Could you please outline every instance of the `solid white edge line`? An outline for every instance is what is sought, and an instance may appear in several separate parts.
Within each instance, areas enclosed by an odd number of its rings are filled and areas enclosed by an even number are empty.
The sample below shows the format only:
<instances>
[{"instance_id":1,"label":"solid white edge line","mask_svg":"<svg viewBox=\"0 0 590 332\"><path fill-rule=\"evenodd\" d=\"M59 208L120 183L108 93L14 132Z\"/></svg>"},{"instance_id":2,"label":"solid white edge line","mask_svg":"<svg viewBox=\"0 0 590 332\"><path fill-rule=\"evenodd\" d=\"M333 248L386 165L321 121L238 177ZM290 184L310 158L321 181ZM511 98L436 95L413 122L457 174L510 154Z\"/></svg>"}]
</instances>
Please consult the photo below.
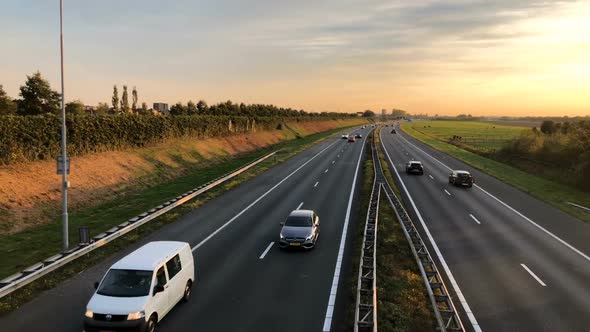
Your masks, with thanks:
<instances>
[{"instance_id":1,"label":"solid white edge line","mask_svg":"<svg viewBox=\"0 0 590 332\"><path fill-rule=\"evenodd\" d=\"M469 215L473 220L479 224L481 224L481 223L473 214L469 214Z\"/></svg>"},{"instance_id":2,"label":"solid white edge line","mask_svg":"<svg viewBox=\"0 0 590 332\"><path fill-rule=\"evenodd\" d=\"M272 187L249 205L225 223L199 243L192 248L193 252L199 248L226 227L233 222L252 207L283 183L288 179L313 160L329 148L333 146L337 141L335 141L319 152L288 175L279 182Z\"/></svg>"},{"instance_id":3,"label":"solid white edge line","mask_svg":"<svg viewBox=\"0 0 590 332\"><path fill-rule=\"evenodd\" d=\"M275 242L274 241L270 243L265 250L258 259L262 260L270 250L272 246L273 246Z\"/></svg>"},{"instance_id":4,"label":"solid white edge line","mask_svg":"<svg viewBox=\"0 0 590 332\"><path fill-rule=\"evenodd\" d=\"M320 181L316 182L314 185L314 188L318 186L319 182Z\"/></svg>"},{"instance_id":5,"label":"solid white edge line","mask_svg":"<svg viewBox=\"0 0 590 332\"><path fill-rule=\"evenodd\" d=\"M331 331L331 326L338 286L341 267L346 241L347 231L350 218L351 208L361 161L366 141L366 137L365 137L358 160L353 180L348 203L344 224L341 237L339 250L331 289L323 327L323 332L327 332Z\"/></svg>"},{"instance_id":6,"label":"solid white edge line","mask_svg":"<svg viewBox=\"0 0 590 332\"><path fill-rule=\"evenodd\" d=\"M590 211L590 208L588 208L584 206L570 202L566 202L568 201L564 202L569 205L571 205L582 209L588 211Z\"/></svg>"},{"instance_id":7,"label":"solid white edge line","mask_svg":"<svg viewBox=\"0 0 590 332\"><path fill-rule=\"evenodd\" d=\"M302 202L297 206L296 210L298 210L303 206L304 202Z\"/></svg>"},{"instance_id":8,"label":"solid white edge line","mask_svg":"<svg viewBox=\"0 0 590 332\"><path fill-rule=\"evenodd\" d=\"M590 257L571 245L567 242L559 237L538 224L515 209L495 196L490 193L475 183L474 186L516 214L545 233L559 242L588 261L590 261ZM453 170L451 168L415 145L407 140L401 135L399 137L423 153L449 170Z\"/></svg>"},{"instance_id":9,"label":"solid white edge line","mask_svg":"<svg viewBox=\"0 0 590 332\"><path fill-rule=\"evenodd\" d=\"M444 188L444 192L449 196L451 196L451 193L449 192L445 189Z\"/></svg>"},{"instance_id":10,"label":"solid white edge line","mask_svg":"<svg viewBox=\"0 0 590 332\"><path fill-rule=\"evenodd\" d=\"M399 173L395 167L393 167L398 179L412 206L420 222L422 227L430 242L456 294L473 328L477 332L481 332L482 330L479 325L459 286L445 260L439 248L424 221L414 201L406 187ZM389 162L393 165L391 158L386 148L384 148L385 154L387 155ZM383 147L384 145L383 140L380 136Z\"/></svg>"},{"instance_id":11,"label":"solid white edge line","mask_svg":"<svg viewBox=\"0 0 590 332\"><path fill-rule=\"evenodd\" d=\"M520 265L533 277L536 281L544 287L546 287L546 284L534 273L524 264L521 263Z\"/></svg>"}]
</instances>

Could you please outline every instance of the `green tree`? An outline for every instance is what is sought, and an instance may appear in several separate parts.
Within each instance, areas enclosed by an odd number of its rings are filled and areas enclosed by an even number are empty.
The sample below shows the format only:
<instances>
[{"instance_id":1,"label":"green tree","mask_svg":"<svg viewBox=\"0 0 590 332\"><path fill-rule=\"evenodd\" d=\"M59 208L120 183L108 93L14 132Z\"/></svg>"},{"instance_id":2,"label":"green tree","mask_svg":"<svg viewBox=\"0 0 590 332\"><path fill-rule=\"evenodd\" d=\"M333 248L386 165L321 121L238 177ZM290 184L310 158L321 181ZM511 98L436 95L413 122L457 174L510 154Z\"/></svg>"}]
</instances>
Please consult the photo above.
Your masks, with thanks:
<instances>
[{"instance_id":1,"label":"green tree","mask_svg":"<svg viewBox=\"0 0 590 332\"><path fill-rule=\"evenodd\" d=\"M27 79L24 85L20 87L20 95L22 99L19 101L17 109L18 114L25 115L31 115L53 113L58 113L60 109L60 99L61 95L57 92L52 90L48 81L42 77L39 71L38 71L31 76L27 76Z\"/></svg>"},{"instance_id":2,"label":"green tree","mask_svg":"<svg viewBox=\"0 0 590 332\"><path fill-rule=\"evenodd\" d=\"M134 85L132 92L132 109L133 113L135 113L137 112L138 94L136 87Z\"/></svg>"},{"instance_id":3,"label":"green tree","mask_svg":"<svg viewBox=\"0 0 590 332\"><path fill-rule=\"evenodd\" d=\"M110 110L110 109L107 103L105 103L99 102L96 109L96 114L101 114L99 115L107 114Z\"/></svg>"},{"instance_id":4,"label":"green tree","mask_svg":"<svg viewBox=\"0 0 590 332\"><path fill-rule=\"evenodd\" d=\"M543 121L540 128L541 132L542 132L545 134L553 134L555 131L555 123L552 121Z\"/></svg>"},{"instance_id":5,"label":"green tree","mask_svg":"<svg viewBox=\"0 0 590 332\"><path fill-rule=\"evenodd\" d=\"M65 108L66 114L80 115L84 114L84 104L79 100L74 100L74 101L66 103Z\"/></svg>"},{"instance_id":6,"label":"green tree","mask_svg":"<svg viewBox=\"0 0 590 332\"><path fill-rule=\"evenodd\" d=\"M202 114L206 112L208 108L208 107L207 103L203 100L199 100L196 106L198 111L198 113Z\"/></svg>"},{"instance_id":7,"label":"green tree","mask_svg":"<svg viewBox=\"0 0 590 332\"><path fill-rule=\"evenodd\" d=\"M375 113L374 112L370 110L365 110L367 111L364 111L362 116L365 117L374 117L375 115Z\"/></svg>"},{"instance_id":8,"label":"green tree","mask_svg":"<svg viewBox=\"0 0 590 332\"><path fill-rule=\"evenodd\" d=\"M121 106L121 112L124 113L129 113L130 111L128 96L127 86L125 84L123 87L123 91L120 104Z\"/></svg>"},{"instance_id":9,"label":"green tree","mask_svg":"<svg viewBox=\"0 0 590 332\"><path fill-rule=\"evenodd\" d=\"M4 90L2 85L0 85L0 115L6 115L15 114L16 110L16 104L9 98Z\"/></svg>"},{"instance_id":10,"label":"green tree","mask_svg":"<svg viewBox=\"0 0 590 332\"><path fill-rule=\"evenodd\" d=\"M180 102L178 102L170 107L170 114L173 115L187 115L187 108Z\"/></svg>"},{"instance_id":11,"label":"green tree","mask_svg":"<svg viewBox=\"0 0 590 332\"><path fill-rule=\"evenodd\" d=\"M187 104L187 111L188 115L193 115L197 114L197 108L195 104L192 100L188 100L190 101Z\"/></svg>"},{"instance_id":12,"label":"green tree","mask_svg":"<svg viewBox=\"0 0 590 332\"><path fill-rule=\"evenodd\" d=\"M115 113L119 113L120 112L119 103L118 89L116 85L114 85L113 89L112 104L113 110Z\"/></svg>"}]
</instances>

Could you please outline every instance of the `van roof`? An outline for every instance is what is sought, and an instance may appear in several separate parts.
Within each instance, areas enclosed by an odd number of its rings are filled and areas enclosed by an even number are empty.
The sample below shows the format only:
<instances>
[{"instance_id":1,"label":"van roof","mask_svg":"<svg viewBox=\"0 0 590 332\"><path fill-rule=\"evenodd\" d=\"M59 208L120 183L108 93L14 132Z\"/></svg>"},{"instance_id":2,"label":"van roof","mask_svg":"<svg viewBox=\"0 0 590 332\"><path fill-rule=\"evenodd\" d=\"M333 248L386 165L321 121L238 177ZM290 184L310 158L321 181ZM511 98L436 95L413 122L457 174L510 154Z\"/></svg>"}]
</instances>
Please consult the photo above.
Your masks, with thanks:
<instances>
[{"instance_id":1,"label":"van roof","mask_svg":"<svg viewBox=\"0 0 590 332\"><path fill-rule=\"evenodd\" d=\"M112 265L111 269L118 269L141 270L152 271L181 250L184 247L189 245L185 242L171 241L153 241L155 242L150 242L139 248Z\"/></svg>"}]
</instances>

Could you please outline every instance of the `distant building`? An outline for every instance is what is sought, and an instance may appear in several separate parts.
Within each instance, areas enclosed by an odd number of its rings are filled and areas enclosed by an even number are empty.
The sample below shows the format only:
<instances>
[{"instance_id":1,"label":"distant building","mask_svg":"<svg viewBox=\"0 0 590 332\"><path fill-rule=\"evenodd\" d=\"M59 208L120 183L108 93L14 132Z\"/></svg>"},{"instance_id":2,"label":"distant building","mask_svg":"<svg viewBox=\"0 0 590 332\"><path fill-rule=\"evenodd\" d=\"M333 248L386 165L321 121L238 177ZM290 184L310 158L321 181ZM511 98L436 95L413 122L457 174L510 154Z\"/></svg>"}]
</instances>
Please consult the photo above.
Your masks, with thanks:
<instances>
[{"instance_id":1,"label":"distant building","mask_svg":"<svg viewBox=\"0 0 590 332\"><path fill-rule=\"evenodd\" d=\"M170 113L169 109L169 105L166 103L153 103L153 110L154 110L162 114L168 114Z\"/></svg>"},{"instance_id":2,"label":"distant building","mask_svg":"<svg viewBox=\"0 0 590 332\"><path fill-rule=\"evenodd\" d=\"M95 114L97 109L97 107L95 106L85 105L84 108L84 112L88 114Z\"/></svg>"},{"instance_id":3,"label":"distant building","mask_svg":"<svg viewBox=\"0 0 590 332\"><path fill-rule=\"evenodd\" d=\"M383 117L387 116L387 110L386 109L382 109L382 115Z\"/></svg>"},{"instance_id":4,"label":"distant building","mask_svg":"<svg viewBox=\"0 0 590 332\"><path fill-rule=\"evenodd\" d=\"M364 113L365 112L356 112L357 117L362 117Z\"/></svg>"}]
</instances>

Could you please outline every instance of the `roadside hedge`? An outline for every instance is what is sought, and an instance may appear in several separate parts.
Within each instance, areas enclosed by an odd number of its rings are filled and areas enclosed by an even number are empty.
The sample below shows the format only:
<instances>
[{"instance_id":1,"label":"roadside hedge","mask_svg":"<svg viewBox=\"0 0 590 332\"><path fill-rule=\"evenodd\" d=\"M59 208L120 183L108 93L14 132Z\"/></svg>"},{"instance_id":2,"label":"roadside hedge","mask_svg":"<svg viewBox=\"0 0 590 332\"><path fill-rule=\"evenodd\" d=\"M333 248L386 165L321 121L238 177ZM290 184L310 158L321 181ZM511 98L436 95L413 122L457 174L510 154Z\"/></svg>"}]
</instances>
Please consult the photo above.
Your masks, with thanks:
<instances>
[{"instance_id":1,"label":"roadside hedge","mask_svg":"<svg viewBox=\"0 0 590 332\"><path fill-rule=\"evenodd\" d=\"M158 143L170 138L197 138L223 136L259 130L275 130L284 120L279 117L210 116L208 115L176 116L102 115L98 116L67 116L67 147L69 156L78 156L88 153L146 146ZM21 161L48 160L54 159L60 154L61 118L54 115L41 115L39 116L0 116L0 164L8 164ZM324 118L302 116L296 121L327 120Z\"/></svg>"}]
</instances>

